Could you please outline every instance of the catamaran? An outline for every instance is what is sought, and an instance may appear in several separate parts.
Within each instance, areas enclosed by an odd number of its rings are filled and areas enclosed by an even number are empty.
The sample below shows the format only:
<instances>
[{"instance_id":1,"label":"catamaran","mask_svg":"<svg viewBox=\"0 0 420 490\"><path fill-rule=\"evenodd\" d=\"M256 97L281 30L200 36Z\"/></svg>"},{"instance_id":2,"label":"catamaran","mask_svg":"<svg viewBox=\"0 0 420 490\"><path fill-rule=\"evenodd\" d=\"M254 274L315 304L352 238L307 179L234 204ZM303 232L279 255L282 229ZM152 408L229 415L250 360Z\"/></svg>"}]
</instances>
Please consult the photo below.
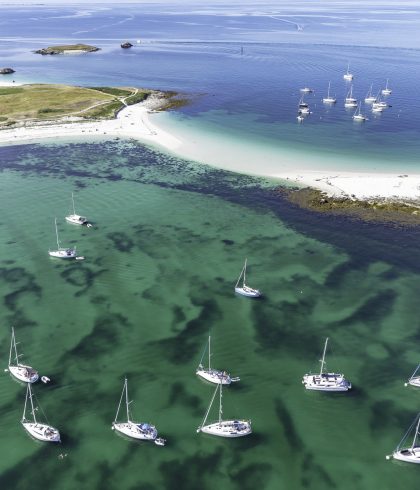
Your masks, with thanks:
<instances>
[{"instance_id":1,"label":"catamaran","mask_svg":"<svg viewBox=\"0 0 420 490\"><path fill-rule=\"evenodd\" d=\"M82 225L89 227L92 227L92 225L88 220L87 218L76 214L75 210L74 195L72 191L72 206L73 214L71 214L65 217L66 221L73 224Z\"/></svg>"},{"instance_id":2,"label":"catamaran","mask_svg":"<svg viewBox=\"0 0 420 490\"><path fill-rule=\"evenodd\" d=\"M367 118L361 113L361 104L360 102L353 116L353 120L360 122L362 122L366 121Z\"/></svg>"},{"instance_id":3,"label":"catamaran","mask_svg":"<svg viewBox=\"0 0 420 490\"><path fill-rule=\"evenodd\" d=\"M55 225L57 244L57 250L49 250L48 252L51 257L53 257L63 259L76 259L77 255L76 248L68 247L70 248L61 248L59 238L57 224L57 220L55 217Z\"/></svg>"},{"instance_id":4,"label":"catamaran","mask_svg":"<svg viewBox=\"0 0 420 490\"><path fill-rule=\"evenodd\" d=\"M411 376L405 384L405 386L408 386L408 384L416 387L420 387L420 376L418 375L417 374L420 367L420 364L419 364Z\"/></svg>"},{"instance_id":5,"label":"catamaran","mask_svg":"<svg viewBox=\"0 0 420 490\"><path fill-rule=\"evenodd\" d=\"M230 438L234 438L248 435L252 432L251 421L243 420L222 420L222 384L218 384L213 395L209 406L202 423L197 429L197 433L201 432L222 437ZM219 417L218 421L207 425L205 425L214 400L219 389Z\"/></svg>"},{"instance_id":6,"label":"catamaran","mask_svg":"<svg viewBox=\"0 0 420 490\"><path fill-rule=\"evenodd\" d=\"M366 104L371 104L377 101L377 97L372 94L372 92L373 84L371 84L370 88L364 100Z\"/></svg>"},{"instance_id":7,"label":"catamaran","mask_svg":"<svg viewBox=\"0 0 420 490\"><path fill-rule=\"evenodd\" d=\"M244 267L243 268L235 286L235 292L241 295L254 298L261 297L262 293L257 289L254 289L246 285L246 277L247 259L245 259ZM241 278L243 279L242 284L242 286L239 285Z\"/></svg>"},{"instance_id":8,"label":"catamaran","mask_svg":"<svg viewBox=\"0 0 420 490\"><path fill-rule=\"evenodd\" d=\"M353 97L353 91L352 93L353 88L352 84L345 100L344 106L348 108L356 107L357 105L357 99Z\"/></svg>"},{"instance_id":9,"label":"catamaran","mask_svg":"<svg viewBox=\"0 0 420 490\"><path fill-rule=\"evenodd\" d=\"M332 104L336 103L336 98L331 96L330 95L330 86L331 82L329 82L328 86L328 90L327 97L323 98L323 103L328 104Z\"/></svg>"},{"instance_id":10,"label":"catamaran","mask_svg":"<svg viewBox=\"0 0 420 490\"><path fill-rule=\"evenodd\" d=\"M126 436L136 439L152 441L159 445L163 445L162 443L163 439L157 438L157 430L155 426L147 423L138 423L131 421L129 406L131 402L128 401L128 386L127 377L125 379L121 396L114 422L112 424L112 430L115 430ZM124 396L125 395L126 412L127 420L126 422L117 422L120 409Z\"/></svg>"},{"instance_id":11,"label":"catamaran","mask_svg":"<svg viewBox=\"0 0 420 490\"><path fill-rule=\"evenodd\" d=\"M61 442L60 438L60 434L58 430L52 426L37 421L35 413L37 409L34 407L33 400L33 396L30 384L28 384L27 389L24 408L23 414L21 422L25 430L33 437L38 440L46 442ZM32 421L26 419L26 410L28 399L30 400L31 409Z\"/></svg>"},{"instance_id":12,"label":"catamaran","mask_svg":"<svg viewBox=\"0 0 420 490\"><path fill-rule=\"evenodd\" d=\"M420 464L420 446L418 443L419 432L420 426L420 412L416 417L411 425L400 442L397 447L391 455L387 455L386 459L394 458L394 459L410 463ZM415 427L413 440L410 446L405 445L405 442L410 435L414 427Z\"/></svg>"},{"instance_id":13,"label":"catamaran","mask_svg":"<svg viewBox=\"0 0 420 490\"><path fill-rule=\"evenodd\" d=\"M343 374L324 372L326 351L329 338L326 338L321 362L321 366L319 374L314 374L310 373L303 376L302 382L308 390L335 392L348 391L352 387L351 383L345 379Z\"/></svg>"},{"instance_id":14,"label":"catamaran","mask_svg":"<svg viewBox=\"0 0 420 490\"><path fill-rule=\"evenodd\" d=\"M345 74L343 76L344 79L348 81L352 81L353 79L353 75L354 74L350 73L349 69L350 63L348 62L347 70Z\"/></svg>"},{"instance_id":15,"label":"catamaran","mask_svg":"<svg viewBox=\"0 0 420 490\"><path fill-rule=\"evenodd\" d=\"M18 355L17 349L17 345L14 330L12 326L12 335L10 349L8 370L17 380L28 383L35 383L39 378L39 373L30 366L20 363L19 360L20 355ZM14 361L12 358L14 354Z\"/></svg>"},{"instance_id":16,"label":"catamaran","mask_svg":"<svg viewBox=\"0 0 420 490\"><path fill-rule=\"evenodd\" d=\"M211 338L209 335L208 339L208 343L204 351L198 367L196 371L196 374L207 381L212 383L219 384L228 385L234 382L240 381L240 377L231 377L226 371L222 371L211 368ZM205 368L202 363L207 349L208 351L208 368Z\"/></svg>"},{"instance_id":17,"label":"catamaran","mask_svg":"<svg viewBox=\"0 0 420 490\"><path fill-rule=\"evenodd\" d=\"M388 96L386 95L391 95L392 91L388 86L389 79L387 79L385 88L381 91L382 94Z\"/></svg>"}]
</instances>

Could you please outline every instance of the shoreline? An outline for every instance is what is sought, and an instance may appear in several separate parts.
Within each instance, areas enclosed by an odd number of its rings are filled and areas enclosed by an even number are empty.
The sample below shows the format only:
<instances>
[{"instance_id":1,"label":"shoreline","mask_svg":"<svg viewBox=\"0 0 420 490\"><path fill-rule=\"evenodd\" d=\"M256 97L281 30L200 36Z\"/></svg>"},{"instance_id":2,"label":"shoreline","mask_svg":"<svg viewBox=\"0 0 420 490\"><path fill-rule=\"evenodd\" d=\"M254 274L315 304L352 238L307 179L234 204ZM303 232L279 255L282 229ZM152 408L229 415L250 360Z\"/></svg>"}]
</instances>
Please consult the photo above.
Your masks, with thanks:
<instances>
[{"instance_id":1,"label":"shoreline","mask_svg":"<svg viewBox=\"0 0 420 490\"><path fill-rule=\"evenodd\" d=\"M145 101L125 107L118 113L116 119L96 120L84 120L74 117L68 117L58 121L49 121L33 123L23 126L0 130L0 145L26 144L50 139L101 136L133 139L155 145L169 151L179 157L203 162L198 153L199 144L191 153L191 142L187 141L185 136L179 137L151 122L151 115L165 104L165 99L152 94ZM409 174L393 172L374 173L370 172L319 170L288 170L293 163L290 158L282 158L280 154L278 164L285 169L278 171L260 166L251 170L250 162L242 161L241 166L236 163L222 165L206 160L205 164L231 171L275 180L281 185L288 187L309 188L317 190L327 197L341 200L375 202L404 202L414 205L420 205L420 174ZM22 82L0 80L0 86L20 86Z\"/></svg>"}]
</instances>

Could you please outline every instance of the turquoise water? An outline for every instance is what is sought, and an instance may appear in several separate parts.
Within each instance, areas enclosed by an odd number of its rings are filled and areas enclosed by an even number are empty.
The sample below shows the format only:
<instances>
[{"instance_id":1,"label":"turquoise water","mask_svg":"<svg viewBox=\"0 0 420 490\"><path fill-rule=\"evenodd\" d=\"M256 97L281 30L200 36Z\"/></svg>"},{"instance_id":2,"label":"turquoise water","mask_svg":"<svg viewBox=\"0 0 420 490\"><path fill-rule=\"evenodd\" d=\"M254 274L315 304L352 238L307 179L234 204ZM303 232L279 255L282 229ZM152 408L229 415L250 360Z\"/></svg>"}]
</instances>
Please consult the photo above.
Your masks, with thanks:
<instances>
[{"instance_id":1,"label":"turquoise water","mask_svg":"<svg viewBox=\"0 0 420 490\"><path fill-rule=\"evenodd\" d=\"M0 379L0 484L2 488L101 489L221 488L316 489L417 488L417 469L385 461L385 456L394 448L418 409L416 391L402 386L418 361L418 231L363 225L335 218L315 217L286 203L264 182L178 160L133 143L111 142L104 144L41 145L1 148L2 173L1 268L1 356L6 366L11 325L15 326L23 359L53 379L50 385L37 384L33 389L50 422L61 430L63 443L57 447L34 443L19 425L25 390L5 373ZM214 390L194 375L209 331L213 339L214 364L242 378L239 383L225 390L224 416L251 418L254 434L241 440L222 440L196 433ZM129 377L132 410L137 420L153 422L168 442L165 448L120 439L111 429L124 375ZM306 371L317 368L325 336L330 336L329 368L342 370L355 386L350 394L331 396L305 392L299 380ZM47 249L54 244L53 216L58 216L61 243L76 245L85 262L63 263L48 258ZM260 302L234 296L233 287L245 257L249 257L249 283L266 293ZM76 228L63 222L74 189L77 208L94 222L94 229Z\"/></svg>"}]
</instances>

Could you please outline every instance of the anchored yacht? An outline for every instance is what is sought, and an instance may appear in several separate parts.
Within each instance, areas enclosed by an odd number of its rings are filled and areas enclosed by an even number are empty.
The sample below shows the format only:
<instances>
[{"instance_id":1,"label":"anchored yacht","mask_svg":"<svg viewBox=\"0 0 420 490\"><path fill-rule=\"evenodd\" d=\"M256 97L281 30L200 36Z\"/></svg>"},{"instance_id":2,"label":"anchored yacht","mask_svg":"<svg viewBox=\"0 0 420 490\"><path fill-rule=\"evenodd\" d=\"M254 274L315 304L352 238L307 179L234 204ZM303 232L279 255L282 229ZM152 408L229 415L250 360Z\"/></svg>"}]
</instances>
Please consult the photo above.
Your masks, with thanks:
<instances>
[{"instance_id":1,"label":"anchored yacht","mask_svg":"<svg viewBox=\"0 0 420 490\"><path fill-rule=\"evenodd\" d=\"M14 330L12 326L12 333L10 349L9 355L9 359L8 370L17 380L28 383L34 383L39 379L39 375L37 371L30 366L23 364L18 361L20 356L17 351L17 345Z\"/></svg>"},{"instance_id":2,"label":"anchored yacht","mask_svg":"<svg viewBox=\"0 0 420 490\"><path fill-rule=\"evenodd\" d=\"M73 224L82 225L89 227L92 227L92 225L88 220L87 218L76 214L75 209L74 196L72 191L72 206L73 214L69 214L69 215L65 217L66 221Z\"/></svg>"},{"instance_id":3,"label":"anchored yacht","mask_svg":"<svg viewBox=\"0 0 420 490\"><path fill-rule=\"evenodd\" d=\"M61 248L59 238L57 224L57 220L55 217L55 228L56 232L57 248L56 250L49 250L48 252L51 257L53 257L63 259L76 259L77 255L76 248L71 247L67 248Z\"/></svg>"},{"instance_id":4,"label":"anchored yacht","mask_svg":"<svg viewBox=\"0 0 420 490\"><path fill-rule=\"evenodd\" d=\"M419 435L420 421L420 412L416 417L397 447L391 455L387 455L385 459L389 459L393 458L397 460L405 462L410 463L420 464L420 446L418 442ZM414 436L411 444L405 444L405 443L412 432L414 427Z\"/></svg>"},{"instance_id":5,"label":"anchored yacht","mask_svg":"<svg viewBox=\"0 0 420 490\"><path fill-rule=\"evenodd\" d=\"M225 371L217 370L211 367L211 338L209 335L208 339L208 343L204 351L198 367L196 371L196 374L207 381L217 384L229 385L233 382L241 381L239 377L232 377ZM205 368L202 363L207 349L208 351L208 368Z\"/></svg>"},{"instance_id":6,"label":"anchored yacht","mask_svg":"<svg viewBox=\"0 0 420 490\"><path fill-rule=\"evenodd\" d=\"M258 289L254 289L247 285L246 282L246 277L247 259L245 259L245 262L243 268L235 286L235 291L236 293L247 297L251 297L255 298L263 296L262 295L262 294ZM241 287L240 283L242 277L242 285Z\"/></svg>"}]
</instances>

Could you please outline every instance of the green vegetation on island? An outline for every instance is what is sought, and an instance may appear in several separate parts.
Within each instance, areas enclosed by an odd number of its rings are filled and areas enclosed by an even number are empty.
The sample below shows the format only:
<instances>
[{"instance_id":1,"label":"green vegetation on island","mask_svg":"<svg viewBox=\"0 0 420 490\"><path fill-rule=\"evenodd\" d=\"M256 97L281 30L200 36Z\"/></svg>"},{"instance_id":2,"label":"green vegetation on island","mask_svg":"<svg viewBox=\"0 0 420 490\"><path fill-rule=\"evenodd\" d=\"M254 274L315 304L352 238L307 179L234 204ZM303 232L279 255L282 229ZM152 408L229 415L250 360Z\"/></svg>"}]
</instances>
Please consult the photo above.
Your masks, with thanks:
<instances>
[{"instance_id":1,"label":"green vegetation on island","mask_svg":"<svg viewBox=\"0 0 420 490\"><path fill-rule=\"evenodd\" d=\"M67 52L94 52L100 50L100 48L93 46L80 43L79 44L69 45L62 45L52 46L45 48L40 49L35 51L35 53L43 55L49 55L64 54Z\"/></svg>"}]
</instances>

